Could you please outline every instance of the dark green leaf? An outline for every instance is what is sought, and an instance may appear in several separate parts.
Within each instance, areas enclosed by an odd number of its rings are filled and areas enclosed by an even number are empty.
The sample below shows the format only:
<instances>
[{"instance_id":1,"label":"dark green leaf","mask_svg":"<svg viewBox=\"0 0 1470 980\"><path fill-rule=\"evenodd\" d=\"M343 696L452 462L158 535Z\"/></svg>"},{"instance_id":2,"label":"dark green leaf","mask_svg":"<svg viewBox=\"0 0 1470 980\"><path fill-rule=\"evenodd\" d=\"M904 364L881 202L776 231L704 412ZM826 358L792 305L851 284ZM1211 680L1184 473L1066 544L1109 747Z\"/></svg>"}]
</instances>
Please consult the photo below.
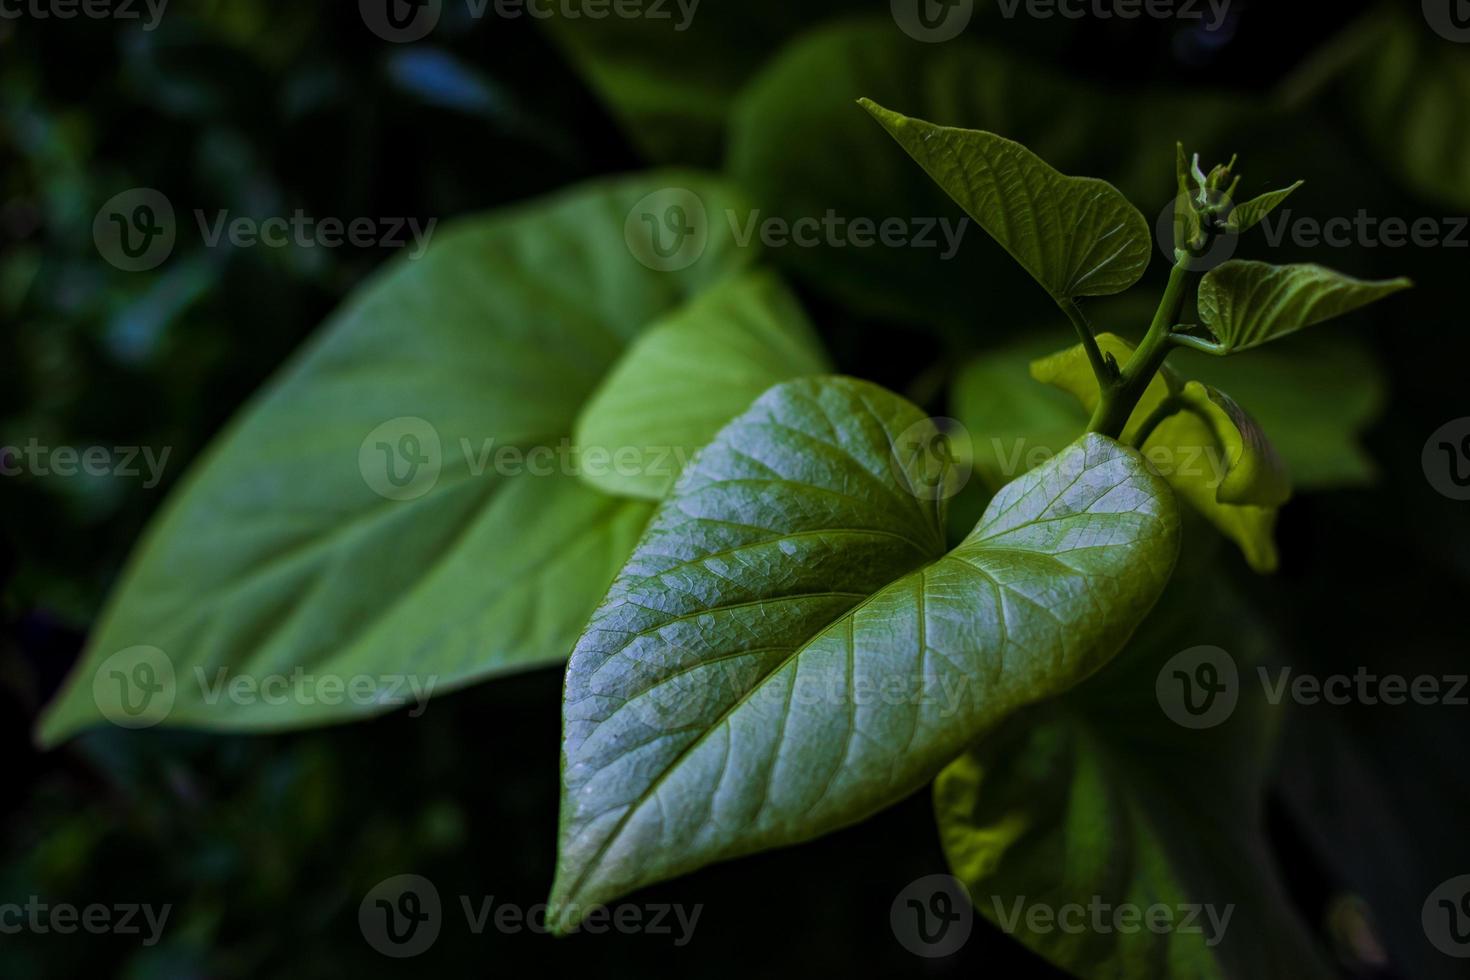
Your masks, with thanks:
<instances>
[{"instance_id":1,"label":"dark green leaf","mask_svg":"<svg viewBox=\"0 0 1470 980\"><path fill-rule=\"evenodd\" d=\"M945 191L1042 284L1057 301L1122 292L1136 283L1148 266L1152 250L1151 231L1145 218L1115 187L1097 178L1064 176L1023 145L989 132L940 126L899 114L864 98L862 104Z\"/></svg>"},{"instance_id":2,"label":"dark green leaf","mask_svg":"<svg viewBox=\"0 0 1470 980\"><path fill-rule=\"evenodd\" d=\"M1244 233L1258 224L1297 189L1303 185L1304 181L1299 181L1288 188L1264 194L1234 207L1227 220L1227 227L1230 232L1237 234Z\"/></svg>"},{"instance_id":3,"label":"dark green leaf","mask_svg":"<svg viewBox=\"0 0 1470 980\"><path fill-rule=\"evenodd\" d=\"M568 0L545 8L555 14L542 22L571 62L626 129L638 150L655 163L717 165L725 120L739 89L781 43L829 15L849 10L842 0L808 0L800 4L702 3L698 0L672 0L648 7L646 16L608 16L607 6L592 0Z\"/></svg>"},{"instance_id":4,"label":"dark green leaf","mask_svg":"<svg viewBox=\"0 0 1470 980\"><path fill-rule=\"evenodd\" d=\"M1231 260L1206 274L1199 287L1199 311L1202 320L1218 340L1221 354L1237 353L1288 335L1296 331L1346 313L1412 286L1405 278L1370 282L1356 279L1314 264L1279 266L1261 262Z\"/></svg>"},{"instance_id":5,"label":"dark green leaf","mask_svg":"<svg viewBox=\"0 0 1470 980\"><path fill-rule=\"evenodd\" d=\"M1380 157L1414 190L1462 211L1470 208L1470 188L1465 175L1470 172L1470 49L1466 48L1463 26L1459 43L1435 35L1418 16L1384 5L1365 40L1366 57L1354 65L1348 79L1347 110L1358 118ZM1432 5L1438 16L1448 17L1455 4L1447 2Z\"/></svg>"},{"instance_id":6,"label":"dark green leaf","mask_svg":"<svg viewBox=\"0 0 1470 980\"><path fill-rule=\"evenodd\" d=\"M1173 179L1167 148L1177 139L1204 150L1224 142L1223 131L1262 115L1258 104L1239 99L1103 88L1017 57L1013 51L960 38L941 45L910 42L887 17L835 25L811 34L782 51L741 96L731 122L729 168L758 202L763 218L898 221L917 235L927 224L930 247L783 249L773 255L785 268L861 312L902 318L971 339L978 334L1003 335L1035 321L1041 294L1026 277L1009 275L1006 253L971 225L956 253L951 256L940 218L954 227L966 217L935 183L919 178L912 163L852 100L859 95L942 125L982 129L1012 138L1063 171L1104 176L1152 217L1168 202ZM821 152L792 153L792 146L821 146ZM1230 145L1248 149L1252 144L1232 136Z\"/></svg>"},{"instance_id":7,"label":"dark green leaf","mask_svg":"<svg viewBox=\"0 0 1470 980\"><path fill-rule=\"evenodd\" d=\"M1056 965L1082 978L1150 977L1194 980L1327 978L1333 975L1283 887L1263 828L1265 784L1270 770L1278 715L1248 672L1272 644L1257 618L1213 574L1182 572L1138 634L1105 670L1067 696L1015 718L942 773L935 785L935 807L943 844L954 873L967 886L977 911ZM1238 669L1236 705L1212 727L1186 728L1169 719L1156 696L1159 683L1174 683L1170 659L1200 645L1218 646ZM1054 916L1031 927L1027 916L1039 907ZM1168 915L1168 927L1149 928L1149 915Z\"/></svg>"}]
</instances>

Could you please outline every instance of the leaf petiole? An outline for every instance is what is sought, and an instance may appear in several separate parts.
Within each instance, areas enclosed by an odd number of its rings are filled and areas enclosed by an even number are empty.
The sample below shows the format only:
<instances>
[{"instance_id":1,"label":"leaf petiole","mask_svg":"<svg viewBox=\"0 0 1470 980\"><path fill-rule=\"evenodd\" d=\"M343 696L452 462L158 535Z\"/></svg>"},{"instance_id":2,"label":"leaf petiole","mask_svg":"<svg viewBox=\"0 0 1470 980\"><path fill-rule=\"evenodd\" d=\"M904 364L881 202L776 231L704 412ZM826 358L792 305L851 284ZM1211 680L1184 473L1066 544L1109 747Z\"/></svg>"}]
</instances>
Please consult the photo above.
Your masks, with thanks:
<instances>
[{"instance_id":1,"label":"leaf petiole","mask_svg":"<svg viewBox=\"0 0 1470 980\"><path fill-rule=\"evenodd\" d=\"M1178 320L1187 293L1191 275L1189 256L1182 254L1171 270L1168 284L1147 333L1117 379L1101 386L1100 400L1087 430L1118 439L1147 386L1163 365L1170 351L1174 337L1173 326Z\"/></svg>"}]
</instances>

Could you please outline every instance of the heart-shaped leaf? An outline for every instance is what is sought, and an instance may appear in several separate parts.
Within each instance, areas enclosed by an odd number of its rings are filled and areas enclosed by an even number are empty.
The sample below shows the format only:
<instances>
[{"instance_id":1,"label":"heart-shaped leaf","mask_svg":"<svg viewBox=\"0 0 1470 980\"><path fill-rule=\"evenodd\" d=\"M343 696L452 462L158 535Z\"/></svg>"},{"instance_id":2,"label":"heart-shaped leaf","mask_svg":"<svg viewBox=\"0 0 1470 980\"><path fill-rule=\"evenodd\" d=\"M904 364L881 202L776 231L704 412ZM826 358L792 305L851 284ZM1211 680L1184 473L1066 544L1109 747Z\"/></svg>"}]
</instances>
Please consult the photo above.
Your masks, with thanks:
<instances>
[{"instance_id":1,"label":"heart-shaped leaf","mask_svg":"<svg viewBox=\"0 0 1470 980\"><path fill-rule=\"evenodd\" d=\"M864 98L861 103L947 193L1041 283L1057 301L1122 292L1135 284L1147 268L1151 253L1151 234L1145 217L1114 187L1101 179L1064 176L1019 143L988 132L940 126L901 115Z\"/></svg>"},{"instance_id":2,"label":"heart-shaped leaf","mask_svg":"<svg viewBox=\"0 0 1470 980\"><path fill-rule=\"evenodd\" d=\"M754 250L740 249L712 221L702 254L679 272L658 272L639 263L625 234L636 203L669 188L685 188L711 209L735 204L723 185L696 174L668 172L589 185L544 203L471 220L441 231L422 258L398 262L360 291L241 413L197 464L144 536L69 682L43 719L40 738L49 744L102 719L227 729L275 729L362 717L490 676L560 661L642 530L651 509L644 503L603 496L579 479L569 436L581 405L639 332L748 260ZM127 710L129 700L153 706L135 720ZM138 647L158 651L135 663Z\"/></svg>"},{"instance_id":3,"label":"heart-shaped leaf","mask_svg":"<svg viewBox=\"0 0 1470 980\"><path fill-rule=\"evenodd\" d=\"M626 456L631 464L584 470L583 477L605 493L660 499L696 450L706 444L722 426L745 410L760 394L779 382L828 370L823 352L797 300L772 273L755 271L719 284L640 336L583 408L574 439L584 454L596 447L614 462Z\"/></svg>"},{"instance_id":4,"label":"heart-shaped leaf","mask_svg":"<svg viewBox=\"0 0 1470 980\"><path fill-rule=\"evenodd\" d=\"M1279 266L1261 262L1232 260L1207 273L1199 285L1199 315L1218 341L1220 354L1236 353L1279 339L1306 327L1349 312L1412 286L1408 278L1365 282L1314 264Z\"/></svg>"},{"instance_id":5,"label":"heart-shaped leaf","mask_svg":"<svg viewBox=\"0 0 1470 980\"><path fill-rule=\"evenodd\" d=\"M1210 424L1194 412L1178 412L1159 423L1141 448L1144 454L1170 484L1191 505L1240 547L1252 569L1263 573L1275 570L1278 558L1273 537L1276 515L1276 507L1235 504L1221 499L1220 490L1229 476L1230 457ZM1085 351L1076 345L1032 364L1032 377L1071 393L1089 414L1096 408L1100 392ZM1181 396L1186 386L1178 374L1166 366L1149 384L1123 432L1124 442L1136 443L1147 420L1165 403ZM1100 349L1119 363L1126 363L1135 348L1114 334L1104 333L1096 337Z\"/></svg>"},{"instance_id":6,"label":"heart-shaped leaf","mask_svg":"<svg viewBox=\"0 0 1470 980\"><path fill-rule=\"evenodd\" d=\"M1178 519L1172 493L1134 452L1094 434L1001 491L967 540L946 555L942 506L935 502L920 449L934 445L935 428L917 408L876 386L846 378L796 380L770 390L704 449L667 498L573 652L566 679L560 852L552 902L562 929L570 927L587 907L711 862L812 837L856 820L918 788L980 732L1021 707L1070 689L1111 658L1155 601L1178 554Z\"/></svg>"}]
</instances>

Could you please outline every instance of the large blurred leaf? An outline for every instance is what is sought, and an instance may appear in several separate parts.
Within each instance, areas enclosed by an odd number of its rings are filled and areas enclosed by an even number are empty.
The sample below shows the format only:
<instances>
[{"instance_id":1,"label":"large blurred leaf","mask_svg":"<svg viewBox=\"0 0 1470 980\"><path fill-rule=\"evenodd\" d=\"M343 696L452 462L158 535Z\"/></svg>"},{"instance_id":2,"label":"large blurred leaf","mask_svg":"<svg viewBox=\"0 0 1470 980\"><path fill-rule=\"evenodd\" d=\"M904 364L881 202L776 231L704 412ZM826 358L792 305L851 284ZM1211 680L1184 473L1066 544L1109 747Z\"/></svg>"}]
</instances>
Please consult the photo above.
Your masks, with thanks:
<instances>
[{"instance_id":1,"label":"large blurred leaf","mask_svg":"<svg viewBox=\"0 0 1470 980\"><path fill-rule=\"evenodd\" d=\"M1146 270L1152 253L1152 231L1143 215L1111 185L1097 178L1064 176L1023 145L988 132L944 127L906 116L865 99L861 103L941 188L1011 254L1058 302L1122 292L1134 285Z\"/></svg>"},{"instance_id":2,"label":"large blurred leaf","mask_svg":"<svg viewBox=\"0 0 1470 980\"><path fill-rule=\"evenodd\" d=\"M1216 358L1184 349L1171 356L1170 363L1183 375L1227 391L1257 419L1284 460L1295 488L1308 491L1361 485L1373 479L1375 466L1358 443L1358 436L1383 408L1384 382L1377 363L1360 342L1347 337L1333 336L1325 338L1298 337L1239 358Z\"/></svg>"},{"instance_id":3,"label":"large blurred leaf","mask_svg":"<svg viewBox=\"0 0 1470 980\"><path fill-rule=\"evenodd\" d=\"M934 430L920 410L875 385L839 378L798 380L775 388L721 432L684 475L658 513L571 656L566 683L561 847L552 902L571 923L589 906L708 863L809 838L853 822L917 789L979 732L1021 707L1067 690L1108 661L1151 607L1172 570L1178 547L1178 518L1172 495L1136 454L1101 436L1089 436L1000 492L967 540L946 555L942 504L924 492L922 464L905 446Z\"/></svg>"},{"instance_id":4,"label":"large blurred leaf","mask_svg":"<svg viewBox=\"0 0 1470 980\"><path fill-rule=\"evenodd\" d=\"M722 426L741 413L765 390L784 380L827 371L824 353L796 299L771 272L753 272L719 284L643 334L584 406L576 427L576 443L584 450L598 446L614 456L628 452L649 465L629 468L613 467L582 474L595 487L609 493L654 499L662 497L694 452L707 443Z\"/></svg>"},{"instance_id":5,"label":"large blurred leaf","mask_svg":"<svg viewBox=\"0 0 1470 980\"><path fill-rule=\"evenodd\" d=\"M910 40L888 20L835 25L792 44L743 93L732 120L729 165L766 217L824 219L829 211L842 219L962 220L962 211L932 182L916 178L912 163L893 151L890 139L853 101L861 95L939 125L982 129L1021 143L1058 170L1106 179L1136 203L1150 219L1174 199L1173 148L1178 140L1207 153L1219 147L1230 124L1261 116L1260 109L1243 102L1195 93L1188 97L1106 90L1024 62L1001 50L961 39L935 46ZM943 248L785 248L776 259L861 310L964 330L1010 331L1014 321L1034 322L1045 295L1032 284L1009 273L1012 261L1001 249L972 230L953 259L942 259ZM794 154L793 146L817 148Z\"/></svg>"},{"instance_id":6,"label":"large blurred leaf","mask_svg":"<svg viewBox=\"0 0 1470 980\"><path fill-rule=\"evenodd\" d=\"M1295 978L1333 976L1285 890L1264 830L1264 792L1279 720L1249 672L1272 646L1259 621L1209 570L1182 571L1127 649L1096 677L1056 702L1022 713L944 771L934 787L941 839L953 871L967 886L977 911L1052 962L1082 978ZM1155 694L1171 659L1184 650L1207 645L1225 650L1242 674L1223 697L1239 695L1233 711L1212 727L1186 728L1167 717ZM1084 928L1063 913L1049 929L1031 929L1026 914L1035 905L1057 910L1081 905ZM1173 927L1156 931L1147 925L1153 905L1167 906ZM1120 906L1134 906L1132 925L1112 917Z\"/></svg>"},{"instance_id":7,"label":"large blurred leaf","mask_svg":"<svg viewBox=\"0 0 1470 980\"><path fill-rule=\"evenodd\" d=\"M1366 282L1317 265L1274 265L1262 262L1231 260L1208 272L1200 283L1198 301L1200 317L1219 343L1221 354L1236 353L1274 341L1306 327L1340 316L1412 286L1408 279Z\"/></svg>"},{"instance_id":8,"label":"large blurred leaf","mask_svg":"<svg viewBox=\"0 0 1470 980\"><path fill-rule=\"evenodd\" d=\"M176 677L151 720L215 728L279 728L354 717L391 708L392 702L333 697L207 701L220 670L256 680L301 671L316 677L411 677L440 691L499 673L559 661L632 546L650 510L644 504L602 496L575 477L575 464L556 461L581 405L639 332L750 257L713 229L702 257L681 273L654 272L635 260L624 231L634 204L656 189L682 185L713 205L733 200L722 186L698 175L677 172L593 184L552 200L468 221L438 235L422 259L397 263L357 294L237 417L193 470L145 534L66 688L44 718L40 737L52 743L104 717L117 719L128 690L114 685L104 662L114 653L143 645L160 650ZM500 451L527 454L501 466Z\"/></svg>"},{"instance_id":9,"label":"large blurred leaf","mask_svg":"<svg viewBox=\"0 0 1470 980\"><path fill-rule=\"evenodd\" d=\"M1085 431L1088 420L1076 399L1052 386L1037 381L1030 376L1030 364L1066 342L1066 335L1049 333L1038 339L1024 341L974 357L959 370L950 393L950 411L968 429L975 470L993 491L1060 452Z\"/></svg>"},{"instance_id":10,"label":"large blurred leaf","mask_svg":"<svg viewBox=\"0 0 1470 980\"><path fill-rule=\"evenodd\" d=\"M1375 16L1364 54L1353 66L1347 78L1348 110L1357 116L1381 159L1417 192L1462 211L1470 209L1470 105L1470 47L1435 35L1416 12L1409 15L1386 4ZM1436 5L1446 15L1462 0L1444 0Z\"/></svg>"},{"instance_id":11,"label":"large blurred leaf","mask_svg":"<svg viewBox=\"0 0 1470 980\"><path fill-rule=\"evenodd\" d=\"M645 11L659 10L659 16L609 16L607 6L583 0L572 0L547 7L555 13L545 24L565 54L627 130L636 147L653 162L711 165L719 162L725 118L740 87L785 40L824 17L851 9L843 0L805 0L801 3L708 3L697 0L669 0L662 4L645 3ZM589 16L588 7L597 7L602 16Z\"/></svg>"}]
</instances>

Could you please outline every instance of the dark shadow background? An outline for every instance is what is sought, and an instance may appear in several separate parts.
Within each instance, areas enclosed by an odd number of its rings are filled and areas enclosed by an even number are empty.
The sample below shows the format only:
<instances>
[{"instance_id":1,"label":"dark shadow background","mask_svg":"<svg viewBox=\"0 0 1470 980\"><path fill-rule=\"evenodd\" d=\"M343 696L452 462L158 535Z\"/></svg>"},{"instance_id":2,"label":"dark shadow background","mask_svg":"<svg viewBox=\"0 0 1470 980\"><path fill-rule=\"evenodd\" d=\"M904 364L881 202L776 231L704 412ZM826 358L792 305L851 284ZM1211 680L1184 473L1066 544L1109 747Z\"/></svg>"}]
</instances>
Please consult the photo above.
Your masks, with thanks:
<instances>
[{"instance_id":1,"label":"dark shadow background","mask_svg":"<svg viewBox=\"0 0 1470 980\"><path fill-rule=\"evenodd\" d=\"M1057 976L982 920L963 952L940 962L917 960L896 943L887 922L891 900L913 878L945 870L926 794L816 844L716 867L649 891L647 900L704 904L694 942L682 949L660 936L469 935L457 908L461 893L529 906L545 900L555 859L560 677L554 670L493 682L433 702L421 719L397 715L335 729L269 737L99 730L45 755L31 747L33 721L68 670L133 541L209 437L361 279L390 256L374 250L205 249L195 235L157 272L129 276L99 260L90 232L100 203L129 186L158 187L183 215L198 207L258 214L453 216L527 199L587 178L649 165L541 22L453 17L418 45L388 45L365 29L355 3L175 0L155 32L119 20L0 19L0 444L172 446L165 482L1 477L0 721L6 732L0 901L173 903L164 941L151 949L123 936L0 935L0 974L9 977L125 976L134 978L567 973L630 976L675 970L698 976L803 975ZM1282 515L1282 572L1270 579L1236 576L1277 625L1302 668L1362 663L1403 673L1465 671L1470 511L1432 491L1419 464L1424 440L1444 422L1470 414L1470 333L1464 293L1470 251L1400 248L1321 258L1358 274L1414 276L1418 290L1343 328L1373 345L1388 381L1388 402L1365 442L1381 474L1376 486L1299 498ZM1292 723L1269 820L1303 914L1322 924L1335 897L1357 892L1414 922L1421 897L1442 879L1469 871L1466 708L1316 711ZM988 40L1098 83L1267 95L1370 6L1236 2L1228 30L1207 38L1170 22L977 21ZM1384 214L1440 216L1465 210L1407 182L1354 116L1351 86L1334 86L1300 113L1346 154L1339 185L1310 173L1269 174L1275 183L1310 177L1316 202L1352 201L1367 187ZM857 313L810 289L805 296L843 370L908 391L931 364L1006 338L913 338L914 325ZM403 965L372 952L357 929L357 902L376 881L407 870L431 877L445 900L448 922L432 952ZM725 85L752 76L785 40L835 12L885 12L887 4L703 0L733 24L752 18L707 69ZM1411 977L1401 966L1344 963L1344 975ZM712 146L681 162L719 165Z\"/></svg>"}]
</instances>

